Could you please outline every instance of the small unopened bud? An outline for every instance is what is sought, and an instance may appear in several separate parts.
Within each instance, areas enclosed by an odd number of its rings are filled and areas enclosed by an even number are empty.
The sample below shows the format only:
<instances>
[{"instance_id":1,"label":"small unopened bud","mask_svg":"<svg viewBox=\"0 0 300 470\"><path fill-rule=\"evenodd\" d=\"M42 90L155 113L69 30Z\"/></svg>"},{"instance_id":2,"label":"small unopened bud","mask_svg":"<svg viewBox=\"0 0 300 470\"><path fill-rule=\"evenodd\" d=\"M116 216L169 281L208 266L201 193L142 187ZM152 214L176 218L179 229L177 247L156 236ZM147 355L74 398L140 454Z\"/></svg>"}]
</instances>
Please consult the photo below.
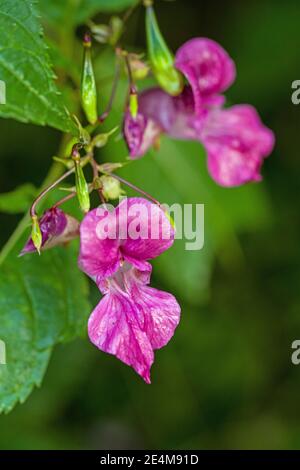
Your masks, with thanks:
<instances>
[{"instance_id":1,"label":"small unopened bud","mask_svg":"<svg viewBox=\"0 0 300 470\"><path fill-rule=\"evenodd\" d=\"M137 91L134 89L133 88L130 92L129 99L129 110L132 117L133 118L135 119L137 117L138 111L138 98Z\"/></svg>"},{"instance_id":2,"label":"small unopened bud","mask_svg":"<svg viewBox=\"0 0 300 470\"><path fill-rule=\"evenodd\" d=\"M82 72L81 87L81 94L82 106L86 115L87 119L90 124L94 124L97 120L97 94L96 85L92 62L91 53L91 40L89 35L85 35L84 42L83 41L84 49L84 55Z\"/></svg>"},{"instance_id":3,"label":"small unopened bud","mask_svg":"<svg viewBox=\"0 0 300 470\"><path fill-rule=\"evenodd\" d=\"M102 164L98 166L99 171L103 172L104 173L109 172L107 173L111 172L115 171L115 170L123 167L124 165L124 163L118 163L108 162L103 164Z\"/></svg>"},{"instance_id":4,"label":"small unopened bud","mask_svg":"<svg viewBox=\"0 0 300 470\"><path fill-rule=\"evenodd\" d=\"M88 185L85 178L83 170L80 163L80 156L78 150L74 149L73 152L72 157L74 161L75 169L75 181L77 196L81 210L85 213L89 212L90 207L90 203L89 190Z\"/></svg>"},{"instance_id":5,"label":"small unopened bud","mask_svg":"<svg viewBox=\"0 0 300 470\"><path fill-rule=\"evenodd\" d=\"M109 138L118 128L117 126L110 131L106 133L102 133L97 135L93 138L92 143L91 142L92 147L100 148L104 147L107 143Z\"/></svg>"},{"instance_id":6,"label":"small unopened bud","mask_svg":"<svg viewBox=\"0 0 300 470\"><path fill-rule=\"evenodd\" d=\"M110 21L110 33L109 42L112 46L116 45L123 31L123 22L120 17L114 16L113 16Z\"/></svg>"},{"instance_id":7,"label":"small unopened bud","mask_svg":"<svg viewBox=\"0 0 300 470\"><path fill-rule=\"evenodd\" d=\"M106 175L104 175L100 177L100 178L102 185L102 193L106 200L110 200L117 199L126 193L122 190L120 183L117 179L112 176Z\"/></svg>"},{"instance_id":8,"label":"small unopened bud","mask_svg":"<svg viewBox=\"0 0 300 470\"><path fill-rule=\"evenodd\" d=\"M110 37L111 31L109 26L104 24L98 24L100 25L93 24L89 24L90 28L94 38L97 42L104 44L108 42Z\"/></svg>"},{"instance_id":9,"label":"small unopened bud","mask_svg":"<svg viewBox=\"0 0 300 470\"><path fill-rule=\"evenodd\" d=\"M143 62L137 54L129 54L128 59L129 57L130 66L133 80L141 80L145 79L148 75L150 71L150 67L147 63Z\"/></svg>"},{"instance_id":10,"label":"small unopened bud","mask_svg":"<svg viewBox=\"0 0 300 470\"><path fill-rule=\"evenodd\" d=\"M150 2L145 2L146 10L146 28L148 51L149 57L154 75L162 88L168 93L175 96L181 93L183 86L183 79L180 73L174 66L174 58L167 45L160 31L153 8Z\"/></svg>"},{"instance_id":11,"label":"small unopened bud","mask_svg":"<svg viewBox=\"0 0 300 470\"><path fill-rule=\"evenodd\" d=\"M34 246L40 255L40 251L42 244L42 235L39 224L37 215L33 215L32 218L32 223L31 238L34 245Z\"/></svg>"}]
</instances>

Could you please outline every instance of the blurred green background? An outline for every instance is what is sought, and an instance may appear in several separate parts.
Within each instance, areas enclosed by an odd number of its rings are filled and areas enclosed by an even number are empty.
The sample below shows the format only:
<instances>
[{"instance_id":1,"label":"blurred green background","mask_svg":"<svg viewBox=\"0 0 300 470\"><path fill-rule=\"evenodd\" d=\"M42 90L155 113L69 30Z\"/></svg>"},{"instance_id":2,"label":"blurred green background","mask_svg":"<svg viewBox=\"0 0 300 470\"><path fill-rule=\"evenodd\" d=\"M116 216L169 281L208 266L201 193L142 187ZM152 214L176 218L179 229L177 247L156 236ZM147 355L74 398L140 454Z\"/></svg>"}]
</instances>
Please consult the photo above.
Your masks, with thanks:
<instances>
[{"instance_id":1,"label":"blurred green background","mask_svg":"<svg viewBox=\"0 0 300 470\"><path fill-rule=\"evenodd\" d=\"M276 150L264 164L262 184L233 189L218 188L207 176L204 151L199 144L170 141L164 137L159 153L151 152L143 159L129 166L122 173L164 202L197 202L205 204L206 238L202 252L185 252L183 243L178 241L172 249L154 262L153 285L174 292L182 306L182 320L173 339L167 347L156 353L156 362L152 369L152 385L148 386L130 369L112 357L99 352L85 339L56 348L41 389L35 390L24 405L19 405L9 416L0 416L0 449L135 449L184 449L247 448L300 449L300 409L299 404L300 368L291 364L291 342L300 337L300 232L299 201L300 193L299 136L300 108L291 103L291 82L300 78L300 3L296 1L259 0L248 2L232 1L218 2L178 0L174 1L157 1L156 10L163 33L174 51L186 40L195 36L207 36L219 41L236 61L237 81L227 93L229 103L249 103L257 107L265 123L276 132ZM60 135L56 131L1 119L0 124L0 191L5 192L24 182L40 184L59 145ZM129 44L144 48L143 8L132 17L125 40ZM100 96L106 101L109 88L105 78L112 58L99 49L102 59L97 62ZM124 143L115 141L99 154L99 159L121 161L126 155ZM1 244L6 241L18 221L18 216L0 214ZM119 120L123 97L120 91L116 110L107 124L108 128ZM99 301L99 294L91 284L91 299L94 306Z\"/></svg>"}]
</instances>

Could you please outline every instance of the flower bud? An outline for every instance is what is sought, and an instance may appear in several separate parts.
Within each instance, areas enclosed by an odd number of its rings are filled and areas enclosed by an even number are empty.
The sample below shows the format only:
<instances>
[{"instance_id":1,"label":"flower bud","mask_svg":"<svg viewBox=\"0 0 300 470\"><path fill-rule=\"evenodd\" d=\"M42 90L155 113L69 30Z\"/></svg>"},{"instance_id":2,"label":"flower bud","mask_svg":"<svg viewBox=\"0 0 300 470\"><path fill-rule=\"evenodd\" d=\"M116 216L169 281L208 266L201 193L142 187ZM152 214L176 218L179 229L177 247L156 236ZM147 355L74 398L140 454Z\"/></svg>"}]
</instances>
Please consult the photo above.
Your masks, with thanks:
<instances>
[{"instance_id":1,"label":"flower bud","mask_svg":"<svg viewBox=\"0 0 300 470\"><path fill-rule=\"evenodd\" d=\"M183 88L183 79L181 74L174 66L174 58L167 45L160 31L153 8L150 4L146 6L146 28L148 51L149 57L154 75L162 88L171 95L175 96L180 94Z\"/></svg>"},{"instance_id":2,"label":"flower bud","mask_svg":"<svg viewBox=\"0 0 300 470\"><path fill-rule=\"evenodd\" d=\"M117 199L121 196L125 194L123 190L121 188L120 182L115 178L112 176L104 175L100 177L100 180L102 184L102 193L106 200L110 200Z\"/></svg>"},{"instance_id":3,"label":"flower bud","mask_svg":"<svg viewBox=\"0 0 300 470\"><path fill-rule=\"evenodd\" d=\"M86 34L84 41L84 56L82 73L81 86L81 94L82 106L86 115L87 119L90 124L94 124L97 120L98 115L97 112L97 96L96 85L93 68L91 56L91 42L90 37Z\"/></svg>"},{"instance_id":4,"label":"flower bud","mask_svg":"<svg viewBox=\"0 0 300 470\"><path fill-rule=\"evenodd\" d=\"M37 215L33 215L35 216L32 216L32 222L31 239L34 245L34 246L40 255L40 251L42 244L42 235Z\"/></svg>"},{"instance_id":5,"label":"flower bud","mask_svg":"<svg viewBox=\"0 0 300 470\"><path fill-rule=\"evenodd\" d=\"M41 218L37 222L37 216L32 217L33 227L31 235L27 241L19 256L38 251L39 252L53 247L57 245L61 245L66 243L79 235L79 221L67 214L57 207L53 207L45 211ZM41 235L38 235L40 231Z\"/></svg>"},{"instance_id":6,"label":"flower bud","mask_svg":"<svg viewBox=\"0 0 300 470\"><path fill-rule=\"evenodd\" d=\"M106 133L102 133L98 134L93 138L92 143L91 142L92 147L100 148L104 147L107 143L109 138L118 128L117 126L110 131Z\"/></svg>"},{"instance_id":7,"label":"flower bud","mask_svg":"<svg viewBox=\"0 0 300 470\"><path fill-rule=\"evenodd\" d=\"M96 25L98 24L89 24L90 28L94 38L97 42L104 44L108 42L111 33L110 28L108 25L102 24Z\"/></svg>"},{"instance_id":8,"label":"flower bud","mask_svg":"<svg viewBox=\"0 0 300 470\"><path fill-rule=\"evenodd\" d=\"M133 80L135 81L138 80L142 80L146 78L148 76L150 69L149 65L141 60L140 57L136 54L129 54L128 59L129 57L130 66Z\"/></svg>"},{"instance_id":9,"label":"flower bud","mask_svg":"<svg viewBox=\"0 0 300 470\"><path fill-rule=\"evenodd\" d=\"M110 33L109 42L113 47L117 43L123 31L123 23L122 19L116 16L113 16L110 21Z\"/></svg>"},{"instance_id":10,"label":"flower bud","mask_svg":"<svg viewBox=\"0 0 300 470\"><path fill-rule=\"evenodd\" d=\"M88 185L85 178L83 170L80 163L80 156L78 150L73 150L73 157L75 168L75 181L77 196L80 206L81 210L85 213L89 212L90 207L90 203L89 190Z\"/></svg>"}]
</instances>

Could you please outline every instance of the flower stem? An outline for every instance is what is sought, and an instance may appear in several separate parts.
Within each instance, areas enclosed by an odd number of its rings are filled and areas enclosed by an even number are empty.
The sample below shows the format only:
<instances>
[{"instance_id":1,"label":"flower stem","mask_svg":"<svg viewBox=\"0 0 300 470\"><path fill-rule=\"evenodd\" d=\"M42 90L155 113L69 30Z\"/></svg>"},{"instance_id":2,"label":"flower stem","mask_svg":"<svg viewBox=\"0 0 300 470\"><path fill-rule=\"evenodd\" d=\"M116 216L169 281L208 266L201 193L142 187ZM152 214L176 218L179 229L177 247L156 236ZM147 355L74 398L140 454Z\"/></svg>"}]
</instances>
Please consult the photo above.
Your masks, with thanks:
<instances>
[{"instance_id":1,"label":"flower stem","mask_svg":"<svg viewBox=\"0 0 300 470\"><path fill-rule=\"evenodd\" d=\"M117 56L116 60L115 71L111 93L108 104L105 110L100 116L97 120L101 123L103 123L108 116L112 108L117 89L119 81L120 75L120 60Z\"/></svg>"},{"instance_id":2,"label":"flower stem","mask_svg":"<svg viewBox=\"0 0 300 470\"><path fill-rule=\"evenodd\" d=\"M160 202L153 197L149 194L140 188L138 187L126 180L121 177L120 176L110 172L105 171L107 172L102 172L114 178L120 182L126 185L135 191L141 194L154 203L159 206L161 206Z\"/></svg>"},{"instance_id":3,"label":"flower stem","mask_svg":"<svg viewBox=\"0 0 300 470\"><path fill-rule=\"evenodd\" d=\"M127 22L137 7L141 4L141 0L137 0L125 13L122 19L124 25Z\"/></svg>"},{"instance_id":4,"label":"flower stem","mask_svg":"<svg viewBox=\"0 0 300 470\"><path fill-rule=\"evenodd\" d=\"M39 202L53 189L60 183L74 172L75 170L76 169L72 168L69 170L44 189L35 200L32 205L30 209L30 216L33 217L36 215L36 207Z\"/></svg>"},{"instance_id":5,"label":"flower stem","mask_svg":"<svg viewBox=\"0 0 300 470\"><path fill-rule=\"evenodd\" d=\"M75 197L78 194L75 192L73 192L69 194L58 201L53 205L53 208L56 208L68 201Z\"/></svg>"}]
</instances>

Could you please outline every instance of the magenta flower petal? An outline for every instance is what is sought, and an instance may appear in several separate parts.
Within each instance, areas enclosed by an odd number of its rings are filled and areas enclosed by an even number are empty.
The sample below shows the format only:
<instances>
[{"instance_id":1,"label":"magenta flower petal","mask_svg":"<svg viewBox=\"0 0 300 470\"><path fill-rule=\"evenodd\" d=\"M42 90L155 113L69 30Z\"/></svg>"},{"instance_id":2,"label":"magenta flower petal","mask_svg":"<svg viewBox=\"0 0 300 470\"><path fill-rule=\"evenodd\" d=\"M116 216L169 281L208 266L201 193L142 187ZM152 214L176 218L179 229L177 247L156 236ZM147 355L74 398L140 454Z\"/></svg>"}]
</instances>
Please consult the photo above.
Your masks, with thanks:
<instances>
[{"instance_id":1,"label":"magenta flower petal","mask_svg":"<svg viewBox=\"0 0 300 470\"><path fill-rule=\"evenodd\" d=\"M142 312L144 320L143 327L151 344L154 349L160 349L168 343L174 334L174 332L179 323L181 310L179 305L174 296L166 292L146 286L147 282L141 279L141 274L136 270L132 270L128 283L128 288L133 299L134 297L136 307Z\"/></svg>"},{"instance_id":2,"label":"magenta flower petal","mask_svg":"<svg viewBox=\"0 0 300 470\"><path fill-rule=\"evenodd\" d=\"M116 292L112 292L105 295L92 313L88 323L88 332L91 342L104 352L115 355L118 359L130 366L144 379L146 383L150 383L150 369L154 359L153 349L147 336L146 332L141 329L140 322L139 313L134 303L124 295Z\"/></svg>"},{"instance_id":3,"label":"magenta flower petal","mask_svg":"<svg viewBox=\"0 0 300 470\"><path fill-rule=\"evenodd\" d=\"M169 95L159 88L152 88L142 92L139 98L139 106L140 112L147 118L157 123L161 130L172 137L180 139L197 140L198 133L201 130L205 112L204 108L202 115L195 116L195 107L193 93L191 87L187 86L179 96L175 97Z\"/></svg>"},{"instance_id":4,"label":"magenta flower petal","mask_svg":"<svg viewBox=\"0 0 300 470\"><path fill-rule=\"evenodd\" d=\"M223 186L237 186L252 181L257 181L261 180L260 170L264 159L270 154L273 148L275 139L272 131L263 125L257 112L251 105L238 105L227 109L221 110L214 110L209 113L200 138L203 142L208 152L208 169L213 179L219 184Z\"/></svg>"},{"instance_id":5,"label":"magenta flower petal","mask_svg":"<svg viewBox=\"0 0 300 470\"><path fill-rule=\"evenodd\" d=\"M128 259L134 264L134 260L141 261L152 259L158 256L169 248L173 244L175 233L169 219L165 213L159 206L148 201L143 198L129 198L123 200L116 209L116 214L119 225L119 231L124 239L121 242L120 248L123 258ZM138 269L141 268L137 265Z\"/></svg>"},{"instance_id":6,"label":"magenta flower petal","mask_svg":"<svg viewBox=\"0 0 300 470\"><path fill-rule=\"evenodd\" d=\"M42 235L42 244L41 249L43 250L51 248L57 245L65 243L79 235L79 222L73 217L65 213L60 208L51 208L45 212L39 221L40 228ZM37 251L30 237L20 254L21 256L25 254Z\"/></svg>"},{"instance_id":7,"label":"magenta flower petal","mask_svg":"<svg viewBox=\"0 0 300 470\"><path fill-rule=\"evenodd\" d=\"M149 271L147 260L154 258L170 247L174 240L174 230L163 210L156 205L142 198L125 198L113 212L109 212L102 207L93 210L86 215L80 227L81 238L79 262L79 267L99 284L105 277L112 276L118 269L122 260L126 259L142 271Z\"/></svg>"},{"instance_id":8,"label":"magenta flower petal","mask_svg":"<svg viewBox=\"0 0 300 470\"><path fill-rule=\"evenodd\" d=\"M123 126L123 132L125 140L129 151L129 155L133 158L138 158L144 155L147 151L155 142L158 138L160 136L161 130L157 124L146 116L139 112L134 119L128 111L125 114Z\"/></svg>"},{"instance_id":9,"label":"magenta flower petal","mask_svg":"<svg viewBox=\"0 0 300 470\"><path fill-rule=\"evenodd\" d=\"M149 281L149 276L129 266L124 267L107 282L108 287L104 296L90 317L88 325L88 331L90 339L98 348L105 352L112 354L135 370L146 382L150 384L150 368L154 361L153 349L158 349L166 345L172 337L180 319L180 308L175 298L170 294L145 286Z\"/></svg>"},{"instance_id":10,"label":"magenta flower petal","mask_svg":"<svg viewBox=\"0 0 300 470\"><path fill-rule=\"evenodd\" d=\"M195 103L195 109L197 114L202 112L203 98L222 93L233 83L236 74L234 62L223 48L215 41L205 38L195 38L188 41L179 48L175 57L175 65L186 77L193 90Z\"/></svg>"},{"instance_id":11,"label":"magenta flower petal","mask_svg":"<svg viewBox=\"0 0 300 470\"><path fill-rule=\"evenodd\" d=\"M119 249L119 241L117 237L116 220L113 214L101 207L89 212L85 217L80 226L80 244L79 267L97 282L105 277L110 276L119 268L121 257Z\"/></svg>"}]
</instances>

